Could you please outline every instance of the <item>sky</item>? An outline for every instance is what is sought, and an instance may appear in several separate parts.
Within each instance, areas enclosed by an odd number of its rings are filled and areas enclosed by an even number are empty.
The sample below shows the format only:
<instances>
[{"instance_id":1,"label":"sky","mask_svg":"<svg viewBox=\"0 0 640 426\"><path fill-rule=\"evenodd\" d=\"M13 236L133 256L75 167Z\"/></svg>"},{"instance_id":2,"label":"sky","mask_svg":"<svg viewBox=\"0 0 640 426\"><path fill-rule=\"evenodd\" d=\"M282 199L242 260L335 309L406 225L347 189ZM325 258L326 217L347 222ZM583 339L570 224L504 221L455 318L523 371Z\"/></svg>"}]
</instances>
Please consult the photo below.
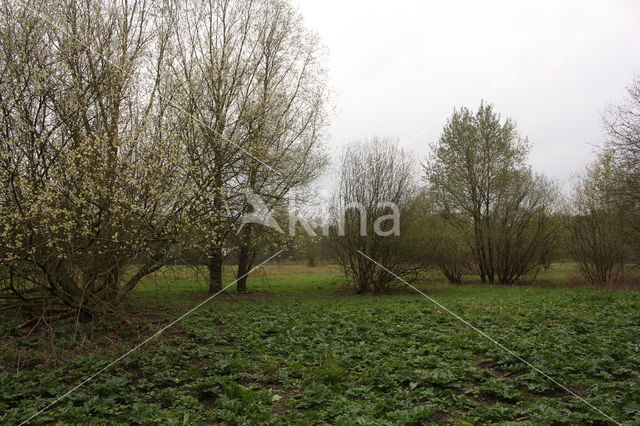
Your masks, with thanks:
<instances>
[{"instance_id":1,"label":"sky","mask_svg":"<svg viewBox=\"0 0 640 426\"><path fill-rule=\"evenodd\" d=\"M392 138L420 159L426 158L429 143L436 141L454 107L464 106L475 109L483 99L493 104L497 112L516 121L521 134L528 137L532 146L530 162L534 170L554 178L564 187L593 159L595 147L605 140L600 119L607 106L623 99L626 87L633 77L640 74L640 1L460 1L294 0L303 16L306 26L317 33L326 51L325 64L333 94L331 120L328 135L329 152L336 157L348 142L379 136Z\"/></svg>"}]
</instances>

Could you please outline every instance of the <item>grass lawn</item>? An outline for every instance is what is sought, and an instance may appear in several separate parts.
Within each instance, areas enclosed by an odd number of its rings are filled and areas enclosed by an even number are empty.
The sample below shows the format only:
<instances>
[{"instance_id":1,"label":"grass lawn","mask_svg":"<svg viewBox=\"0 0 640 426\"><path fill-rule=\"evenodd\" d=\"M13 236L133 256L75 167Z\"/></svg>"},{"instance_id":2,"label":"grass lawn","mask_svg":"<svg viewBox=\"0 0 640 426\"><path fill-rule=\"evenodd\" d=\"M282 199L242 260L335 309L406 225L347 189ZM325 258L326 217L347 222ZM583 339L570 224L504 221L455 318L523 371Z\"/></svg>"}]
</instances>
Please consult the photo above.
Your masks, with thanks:
<instances>
[{"instance_id":1,"label":"grass lawn","mask_svg":"<svg viewBox=\"0 0 640 426\"><path fill-rule=\"evenodd\" d=\"M485 424L489 423L562 424L608 424L604 417L419 295L409 291L383 296L355 296L340 286L336 267L309 268L293 265L275 265L253 275L249 283L251 294L219 296L139 351L126 358L33 420L34 424L56 421L63 423L220 424ZM453 286L431 281L418 284L421 289L621 423L640 424L640 293L561 286L572 268L554 265L544 286ZM91 329L96 337L89 341L77 337L90 333L86 324L62 353L45 352L52 339L71 342L72 324L36 339L9 332L10 319L3 320L3 370L0 374L0 424L18 423L62 394L205 297L206 283L185 270L177 267L145 280L130 297L129 304L146 308L132 319L153 318L153 324L137 334Z\"/></svg>"}]
</instances>

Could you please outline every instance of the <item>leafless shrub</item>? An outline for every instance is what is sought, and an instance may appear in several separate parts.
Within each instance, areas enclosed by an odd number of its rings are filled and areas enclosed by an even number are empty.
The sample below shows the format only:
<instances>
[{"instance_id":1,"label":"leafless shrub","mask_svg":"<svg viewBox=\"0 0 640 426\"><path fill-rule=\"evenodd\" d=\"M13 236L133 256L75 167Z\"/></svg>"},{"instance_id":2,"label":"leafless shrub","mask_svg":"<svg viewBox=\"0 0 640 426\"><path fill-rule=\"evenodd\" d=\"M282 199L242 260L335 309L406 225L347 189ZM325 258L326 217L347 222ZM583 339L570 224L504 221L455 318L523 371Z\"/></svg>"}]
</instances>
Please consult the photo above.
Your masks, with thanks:
<instances>
[{"instance_id":1,"label":"leafless shrub","mask_svg":"<svg viewBox=\"0 0 640 426\"><path fill-rule=\"evenodd\" d=\"M624 213L619 210L617 195L614 162L614 158L609 151L604 151L599 157L596 162L587 168L586 175L579 180L575 186L573 203L574 211L570 229L571 233L571 252L574 258L578 263L581 274L592 285L605 286L615 284L623 277L625 263L628 258L628 254L625 233Z\"/></svg>"},{"instance_id":2,"label":"leafless shrub","mask_svg":"<svg viewBox=\"0 0 640 426\"><path fill-rule=\"evenodd\" d=\"M367 143L357 143L350 146L342 158L337 192L333 206L333 217L336 225L332 227L330 237L339 263L349 277L356 293L372 292L377 293L387 291L397 281L394 276L359 253L360 251L400 276L411 279L422 266L416 252L416 241L412 240L410 233L406 236L407 229L416 217L416 212L409 208L416 193L414 178L415 174L411 158L388 140L375 138Z\"/></svg>"}]
</instances>

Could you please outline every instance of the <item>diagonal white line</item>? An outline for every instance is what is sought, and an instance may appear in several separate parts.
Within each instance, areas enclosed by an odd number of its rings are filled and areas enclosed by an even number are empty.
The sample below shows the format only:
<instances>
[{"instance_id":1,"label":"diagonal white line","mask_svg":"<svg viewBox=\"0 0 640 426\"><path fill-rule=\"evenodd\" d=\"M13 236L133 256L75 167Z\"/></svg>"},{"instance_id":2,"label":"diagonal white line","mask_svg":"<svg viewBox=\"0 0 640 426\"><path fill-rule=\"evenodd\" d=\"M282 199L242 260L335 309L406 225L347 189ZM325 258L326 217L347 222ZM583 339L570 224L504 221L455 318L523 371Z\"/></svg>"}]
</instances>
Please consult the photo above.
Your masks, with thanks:
<instances>
[{"instance_id":1,"label":"diagonal white line","mask_svg":"<svg viewBox=\"0 0 640 426\"><path fill-rule=\"evenodd\" d=\"M506 347L484 332L454 312L449 309L433 298L429 296L372 258L359 250L355 250L360 254L411 288L449 314L481 335L531 368L564 390L577 398L586 405L602 415L618 426L622 424L593 405L573 391L523 358L512 350Z\"/></svg>"},{"instance_id":2,"label":"diagonal white line","mask_svg":"<svg viewBox=\"0 0 640 426\"><path fill-rule=\"evenodd\" d=\"M258 268L270 261L285 250L282 249L243 275L224 287L214 294L210 296L182 315L168 324L124 354L119 357L78 384L46 406L35 413L19 424L24 425L43 412L47 410L72 393L120 361L124 359L156 337L186 317L233 285L239 280L245 277Z\"/></svg>"}]
</instances>

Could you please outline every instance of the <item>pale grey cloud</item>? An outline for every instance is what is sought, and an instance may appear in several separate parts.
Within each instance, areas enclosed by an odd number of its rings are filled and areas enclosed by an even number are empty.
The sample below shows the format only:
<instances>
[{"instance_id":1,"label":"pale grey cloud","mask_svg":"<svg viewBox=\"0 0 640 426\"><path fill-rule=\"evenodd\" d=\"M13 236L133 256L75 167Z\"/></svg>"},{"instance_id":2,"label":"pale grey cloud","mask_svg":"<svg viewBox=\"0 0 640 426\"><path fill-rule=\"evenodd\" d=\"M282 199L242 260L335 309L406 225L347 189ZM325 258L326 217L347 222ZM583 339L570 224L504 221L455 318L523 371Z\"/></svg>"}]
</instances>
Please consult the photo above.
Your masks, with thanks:
<instances>
[{"instance_id":1,"label":"pale grey cloud","mask_svg":"<svg viewBox=\"0 0 640 426\"><path fill-rule=\"evenodd\" d=\"M599 116L607 105L622 98L625 86L635 73L640 73L640 1L567 2L555 1L421 1L299 0L298 4L308 26L317 32L328 49L327 67L334 96L335 112L330 130L331 145L336 153L344 143L376 134L398 138L421 159L427 153L427 143L436 139L453 107L463 105L475 108L483 98L493 103L499 112L516 120L522 133L528 136L533 145L531 161L535 169L556 178L564 184L592 158L593 146L603 140Z\"/></svg>"}]
</instances>

